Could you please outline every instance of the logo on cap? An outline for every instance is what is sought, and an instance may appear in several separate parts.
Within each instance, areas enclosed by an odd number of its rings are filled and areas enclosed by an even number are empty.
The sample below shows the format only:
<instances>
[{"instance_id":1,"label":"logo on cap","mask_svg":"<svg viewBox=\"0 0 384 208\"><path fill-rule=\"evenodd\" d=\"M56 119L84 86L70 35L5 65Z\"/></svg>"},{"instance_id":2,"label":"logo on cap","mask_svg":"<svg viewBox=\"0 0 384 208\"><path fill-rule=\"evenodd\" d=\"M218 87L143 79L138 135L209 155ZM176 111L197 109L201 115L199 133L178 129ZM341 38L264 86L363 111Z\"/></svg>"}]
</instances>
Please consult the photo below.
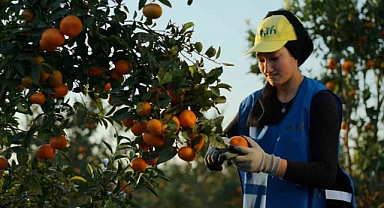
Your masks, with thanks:
<instances>
[{"instance_id":1,"label":"logo on cap","mask_svg":"<svg viewBox=\"0 0 384 208\"><path fill-rule=\"evenodd\" d=\"M276 26L274 24L273 26L269 28L270 27L263 28L260 30L260 34L258 34L262 37L265 36L269 34L277 34L277 30L273 28ZM266 30L266 32L263 31Z\"/></svg>"}]
</instances>

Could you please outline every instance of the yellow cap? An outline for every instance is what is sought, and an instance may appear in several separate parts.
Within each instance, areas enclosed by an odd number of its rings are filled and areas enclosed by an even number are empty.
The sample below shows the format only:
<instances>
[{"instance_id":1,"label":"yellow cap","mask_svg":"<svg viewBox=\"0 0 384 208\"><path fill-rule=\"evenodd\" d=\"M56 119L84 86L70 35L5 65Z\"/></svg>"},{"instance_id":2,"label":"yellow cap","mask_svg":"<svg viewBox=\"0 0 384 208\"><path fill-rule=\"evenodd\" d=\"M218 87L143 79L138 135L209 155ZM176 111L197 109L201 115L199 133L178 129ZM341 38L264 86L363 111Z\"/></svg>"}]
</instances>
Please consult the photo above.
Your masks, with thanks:
<instances>
[{"instance_id":1,"label":"yellow cap","mask_svg":"<svg viewBox=\"0 0 384 208\"><path fill-rule=\"evenodd\" d=\"M264 19L259 25L256 33L254 45L245 55L256 52L272 52L276 51L280 49L289 41L293 40L297 40L297 36L294 28L285 16L281 15L274 15Z\"/></svg>"}]
</instances>

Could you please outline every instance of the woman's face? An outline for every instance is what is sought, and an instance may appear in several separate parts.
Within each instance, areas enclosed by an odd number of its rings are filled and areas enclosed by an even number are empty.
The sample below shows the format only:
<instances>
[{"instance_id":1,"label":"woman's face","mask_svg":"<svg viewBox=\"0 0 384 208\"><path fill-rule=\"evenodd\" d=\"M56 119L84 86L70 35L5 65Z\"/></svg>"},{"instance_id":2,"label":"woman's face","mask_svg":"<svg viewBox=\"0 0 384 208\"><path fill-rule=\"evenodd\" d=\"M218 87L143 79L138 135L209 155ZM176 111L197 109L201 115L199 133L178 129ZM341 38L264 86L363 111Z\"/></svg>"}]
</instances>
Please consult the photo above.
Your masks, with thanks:
<instances>
[{"instance_id":1,"label":"woman's face","mask_svg":"<svg viewBox=\"0 0 384 208\"><path fill-rule=\"evenodd\" d=\"M266 78L269 83L273 86L281 85L287 82L295 73L299 72L298 67L298 62L290 53L285 47L283 47L275 52L261 53L256 53L258 60L258 64L261 72Z\"/></svg>"}]
</instances>

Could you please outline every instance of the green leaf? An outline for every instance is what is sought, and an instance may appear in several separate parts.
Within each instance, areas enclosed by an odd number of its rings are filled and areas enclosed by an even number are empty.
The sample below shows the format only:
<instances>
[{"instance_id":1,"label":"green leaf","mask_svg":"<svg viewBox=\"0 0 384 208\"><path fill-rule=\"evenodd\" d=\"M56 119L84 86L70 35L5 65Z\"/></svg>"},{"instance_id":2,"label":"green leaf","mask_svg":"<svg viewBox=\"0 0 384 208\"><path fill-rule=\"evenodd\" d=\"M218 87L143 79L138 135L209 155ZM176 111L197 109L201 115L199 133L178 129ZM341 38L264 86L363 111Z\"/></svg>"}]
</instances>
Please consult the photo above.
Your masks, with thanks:
<instances>
[{"instance_id":1,"label":"green leaf","mask_svg":"<svg viewBox=\"0 0 384 208\"><path fill-rule=\"evenodd\" d=\"M220 45L216 54L216 58L217 60L220 56L221 52L221 48Z\"/></svg>"},{"instance_id":2,"label":"green leaf","mask_svg":"<svg viewBox=\"0 0 384 208\"><path fill-rule=\"evenodd\" d=\"M225 96L221 96L217 98L213 101L218 104L226 103L226 97Z\"/></svg>"},{"instance_id":3,"label":"green leaf","mask_svg":"<svg viewBox=\"0 0 384 208\"><path fill-rule=\"evenodd\" d=\"M200 42L196 42L194 45L197 52L200 53L202 51L203 47L202 43Z\"/></svg>"},{"instance_id":4,"label":"green leaf","mask_svg":"<svg viewBox=\"0 0 384 208\"><path fill-rule=\"evenodd\" d=\"M230 91L231 87L230 85L224 83L220 83L215 86L218 88L222 88L226 89Z\"/></svg>"},{"instance_id":5,"label":"green leaf","mask_svg":"<svg viewBox=\"0 0 384 208\"><path fill-rule=\"evenodd\" d=\"M222 63L224 66L234 66L234 64L230 63L224 63L226 62Z\"/></svg>"},{"instance_id":6,"label":"green leaf","mask_svg":"<svg viewBox=\"0 0 384 208\"><path fill-rule=\"evenodd\" d=\"M211 90L214 95L219 96L220 96L220 92L219 88L215 87L210 87Z\"/></svg>"},{"instance_id":7,"label":"green leaf","mask_svg":"<svg viewBox=\"0 0 384 208\"><path fill-rule=\"evenodd\" d=\"M168 147L168 148L163 149L157 154L159 154L158 163L156 164L159 164L167 161L173 158L177 153L177 152L176 148L172 147Z\"/></svg>"},{"instance_id":8,"label":"green leaf","mask_svg":"<svg viewBox=\"0 0 384 208\"><path fill-rule=\"evenodd\" d=\"M139 1L138 10L141 10L146 4L147 0L141 0Z\"/></svg>"},{"instance_id":9,"label":"green leaf","mask_svg":"<svg viewBox=\"0 0 384 208\"><path fill-rule=\"evenodd\" d=\"M94 176L94 172L92 167L89 163L87 166L87 171L91 174L92 178L96 177Z\"/></svg>"},{"instance_id":10,"label":"green leaf","mask_svg":"<svg viewBox=\"0 0 384 208\"><path fill-rule=\"evenodd\" d=\"M193 3L193 0L188 0L187 3L189 6Z\"/></svg>"},{"instance_id":11,"label":"green leaf","mask_svg":"<svg viewBox=\"0 0 384 208\"><path fill-rule=\"evenodd\" d=\"M170 8L172 8L172 7L171 3L167 0L159 0L159 1Z\"/></svg>"},{"instance_id":12,"label":"green leaf","mask_svg":"<svg viewBox=\"0 0 384 208\"><path fill-rule=\"evenodd\" d=\"M186 31L188 31L186 30L194 26L194 23L193 22L189 22L184 24L183 25L182 30L179 32L184 33Z\"/></svg>"},{"instance_id":13,"label":"green leaf","mask_svg":"<svg viewBox=\"0 0 384 208\"><path fill-rule=\"evenodd\" d=\"M112 198L111 195L108 199L108 200L105 205L104 208L117 208L117 204L114 203Z\"/></svg>"},{"instance_id":14,"label":"green leaf","mask_svg":"<svg viewBox=\"0 0 384 208\"><path fill-rule=\"evenodd\" d=\"M216 49L211 46L212 47L209 47L205 53L209 58L212 58L216 53Z\"/></svg>"},{"instance_id":15,"label":"green leaf","mask_svg":"<svg viewBox=\"0 0 384 208\"><path fill-rule=\"evenodd\" d=\"M111 153L113 154L112 148L109 143L108 143L104 141L102 141Z\"/></svg>"},{"instance_id":16,"label":"green leaf","mask_svg":"<svg viewBox=\"0 0 384 208\"><path fill-rule=\"evenodd\" d=\"M37 182L35 178L33 176L33 180L29 180L28 183L27 182L29 188L31 192L36 194L39 195L43 195L43 194L42 190L40 186Z\"/></svg>"},{"instance_id":17,"label":"green leaf","mask_svg":"<svg viewBox=\"0 0 384 208\"><path fill-rule=\"evenodd\" d=\"M116 160L124 158L128 158L128 155L124 155L120 154L119 155L115 155L114 159Z\"/></svg>"},{"instance_id":18,"label":"green leaf","mask_svg":"<svg viewBox=\"0 0 384 208\"><path fill-rule=\"evenodd\" d=\"M123 108L122 108L118 110L113 114L112 118L117 121L121 121L127 118L129 118L133 116L133 113L131 112L129 107L125 107Z\"/></svg>"}]
</instances>

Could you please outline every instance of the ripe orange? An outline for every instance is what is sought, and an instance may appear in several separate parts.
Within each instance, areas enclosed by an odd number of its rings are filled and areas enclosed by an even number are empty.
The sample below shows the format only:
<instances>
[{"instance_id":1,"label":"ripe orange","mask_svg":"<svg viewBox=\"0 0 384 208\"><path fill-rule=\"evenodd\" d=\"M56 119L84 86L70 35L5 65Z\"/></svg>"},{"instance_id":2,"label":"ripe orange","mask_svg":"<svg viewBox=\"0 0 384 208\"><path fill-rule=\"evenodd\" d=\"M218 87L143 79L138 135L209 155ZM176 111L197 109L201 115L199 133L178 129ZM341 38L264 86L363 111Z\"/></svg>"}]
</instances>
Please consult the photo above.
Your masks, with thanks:
<instances>
[{"instance_id":1,"label":"ripe orange","mask_svg":"<svg viewBox=\"0 0 384 208\"><path fill-rule=\"evenodd\" d=\"M366 63L366 67L369 68L374 68L375 66L375 61L373 60L367 60Z\"/></svg>"},{"instance_id":2,"label":"ripe orange","mask_svg":"<svg viewBox=\"0 0 384 208\"><path fill-rule=\"evenodd\" d=\"M32 87L33 83L33 80L31 76L27 76L23 77L21 81L21 85L26 88L28 88Z\"/></svg>"},{"instance_id":3,"label":"ripe orange","mask_svg":"<svg viewBox=\"0 0 384 208\"><path fill-rule=\"evenodd\" d=\"M159 147L163 145L165 142L165 138L162 136L160 136L154 135L148 132L146 132L143 134L143 138L144 142L151 146L155 147Z\"/></svg>"},{"instance_id":4,"label":"ripe orange","mask_svg":"<svg viewBox=\"0 0 384 208\"><path fill-rule=\"evenodd\" d=\"M47 73L42 69L40 69L40 80L38 81L43 82L47 81L48 77L49 79L49 74Z\"/></svg>"},{"instance_id":5,"label":"ripe orange","mask_svg":"<svg viewBox=\"0 0 384 208\"><path fill-rule=\"evenodd\" d=\"M27 23L31 23L35 18L35 14L30 10L29 9L25 9L22 13L23 15L25 14L29 16L24 18L24 19Z\"/></svg>"},{"instance_id":6,"label":"ripe orange","mask_svg":"<svg viewBox=\"0 0 384 208\"><path fill-rule=\"evenodd\" d=\"M43 144L45 145L40 146L37 151L36 154L37 158L42 159L50 159L54 158L55 154L55 150L48 144Z\"/></svg>"},{"instance_id":7,"label":"ripe orange","mask_svg":"<svg viewBox=\"0 0 384 208\"><path fill-rule=\"evenodd\" d=\"M50 140L50 146L55 149L63 149L65 148L67 144L67 140L65 136L63 135L61 135L57 137L52 137Z\"/></svg>"},{"instance_id":8,"label":"ripe orange","mask_svg":"<svg viewBox=\"0 0 384 208\"><path fill-rule=\"evenodd\" d=\"M187 128L192 128L196 123L196 116L194 112L190 110L186 109L181 112L179 116L180 124L182 127Z\"/></svg>"},{"instance_id":9,"label":"ripe orange","mask_svg":"<svg viewBox=\"0 0 384 208\"><path fill-rule=\"evenodd\" d=\"M336 90L335 89L335 83L332 81L330 81L326 83L326 87L332 91Z\"/></svg>"},{"instance_id":10,"label":"ripe orange","mask_svg":"<svg viewBox=\"0 0 384 208\"><path fill-rule=\"evenodd\" d=\"M139 172L145 171L147 167L147 163L146 162L143 158L139 157L136 158L135 158L131 161L130 165L133 170Z\"/></svg>"},{"instance_id":11,"label":"ripe orange","mask_svg":"<svg viewBox=\"0 0 384 208\"><path fill-rule=\"evenodd\" d=\"M133 125L133 118L129 118L122 120L122 125L129 128Z\"/></svg>"},{"instance_id":12,"label":"ripe orange","mask_svg":"<svg viewBox=\"0 0 384 208\"><path fill-rule=\"evenodd\" d=\"M152 107L150 103L148 102L140 102L137 104L136 113L140 116L146 116L150 115L152 111Z\"/></svg>"},{"instance_id":13,"label":"ripe orange","mask_svg":"<svg viewBox=\"0 0 384 208\"><path fill-rule=\"evenodd\" d=\"M347 126L345 122L343 122L341 126L342 131L343 130L346 130L347 128Z\"/></svg>"},{"instance_id":14,"label":"ripe orange","mask_svg":"<svg viewBox=\"0 0 384 208\"><path fill-rule=\"evenodd\" d=\"M59 86L62 82L62 75L60 71L59 70L55 70L51 76L49 76L48 81L47 79L49 85L53 87L55 87Z\"/></svg>"},{"instance_id":15,"label":"ripe orange","mask_svg":"<svg viewBox=\"0 0 384 208\"><path fill-rule=\"evenodd\" d=\"M69 90L68 91L68 86L65 84L62 83L60 84L54 88L55 92L55 94L51 94L49 95L53 98L59 98L63 97L67 94Z\"/></svg>"},{"instance_id":16,"label":"ripe orange","mask_svg":"<svg viewBox=\"0 0 384 208\"><path fill-rule=\"evenodd\" d=\"M130 129L131 129L131 132L136 136L142 135L141 134L145 131L147 127L147 123L144 122L134 121Z\"/></svg>"},{"instance_id":17,"label":"ripe orange","mask_svg":"<svg viewBox=\"0 0 384 208\"><path fill-rule=\"evenodd\" d=\"M351 89L348 94L350 94L348 95L352 97L355 96L357 93L357 89Z\"/></svg>"},{"instance_id":18,"label":"ripe orange","mask_svg":"<svg viewBox=\"0 0 384 208\"><path fill-rule=\"evenodd\" d=\"M115 68L116 72L118 72L120 74L127 74L131 71L132 71L133 68L131 63L125 60L120 60L115 63Z\"/></svg>"},{"instance_id":19,"label":"ripe orange","mask_svg":"<svg viewBox=\"0 0 384 208\"><path fill-rule=\"evenodd\" d=\"M248 142L244 137L240 136L234 136L230 138L228 142L228 145L239 146L243 146L248 147Z\"/></svg>"},{"instance_id":20,"label":"ripe orange","mask_svg":"<svg viewBox=\"0 0 384 208\"><path fill-rule=\"evenodd\" d=\"M104 91L109 92L112 88L111 83L107 82L109 83L106 83L104 87Z\"/></svg>"},{"instance_id":21,"label":"ripe orange","mask_svg":"<svg viewBox=\"0 0 384 208\"><path fill-rule=\"evenodd\" d=\"M73 37L77 36L82 30L82 23L80 19L76 16L72 15L68 15L61 20L60 25L60 30L63 34L68 36Z\"/></svg>"},{"instance_id":22,"label":"ripe orange","mask_svg":"<svg viewBox=\"0 0 384 208\"><path fill-rule=\"evenodd\" d=\"M158 160L158 158L157 154L153 152L149 152L148 154L150 158L149 158L145 160L148 165L156 165Z\"/></svg>"},{"instance_id":23,"label":"ripe orange","mask_svg":"<svg viewBox=\"0 0 384 208\"><path fill-rule=\"evenodd\" d=\"M178 154L179 158L185 161L189 162L194 160L196 156L196 154L192 147L186 146L184 146L182 147L178 150Z\"/></svg>"},{"instance_id":24,"label":"ripe orange","mask_svg":"<svg viewBox=\"0 0 384 208\"><path fill-rule=\"evenodd\" d=\"M81 153L87 153L88 152L88 148L84 146L79 146L77 149L78 152Z\"/></svg>"},{"instance_id":25,"label":"ripe orange","mask_svg":"<svg viewBox=\"0 0 384 208\"><path fill-rule=\"evenodd\" d=\"M155 3L150 3L146 5L145 5L143 9L143 14L148 18L155 19L159 18L162 14L162 10L161 6Z\"/></svg>"},{"instance_id":26,"label":"ripe orange","mask_svg":"<svg viewBox=\"0 0 384 208\"><path fill-rule=\"evenodd\" d=\"M329 69L334 70L337 68L337 62L335 58L332 57L328 59L327 66Z\"/></svg>"},{"instance_id":27,"label":"ripe orange","mask_svg":"<svg viewBox=\"0 0 384 208\"><path fill-rule=\"evenodd\" d=\"M148 151L149 149L149 145L147 143L143 142L142 142L138 144L140 150L141 149L143 151Z\"/></svg>"},{"instance_id":28,"label":"ripe orange","mask_svg":"<svg viewBox=\"0 0 384 208\"><path fill-rule=\"evenodd\" d=\"M202 148L205 142L204 138L197 133L196 133L192 135L191 138L191 143L195 143L195 140L199 140L199 142L195 144L195 147L197 151L200 151Z\"/></svg>"},{"instance_id":29,"label":"ripe orange","mask_svg":"<svg viewBox=\"0 0 384 208\"><path fill-rule=\"evenodd\" d=\"M95 66L91 66L88 71L88 76L96 76L100 77L103 76L103 72L99 67Z\"/></svg>"},{"instance_id":30,"label":"ripe orange","mask_svg":"<svg viewBox=\"0 0 384 208\"><path fill-rule=\"evenodd\" d=\"M163 123L160 120L156 119L151 119L147 124L147 128L150 133L154 135L162 135L164 131L163 127Z\"/></svg>"},{"instance_id":31,"label":"ripe orange","mask_svg":"<svg viewBox=\"0 0 384 208\"><path fill-rule=\"evenodd\" d=\"M345 72L349 72L348 71L353 69L354 67L354 62L350 60L346 60L342 65L341 67L343 71L344 70Z\"/></svg>"},{"instance_id":32,"label":"ripe orange","mask_svg":"<svg viewBox=\"0 0 384 208\"><path fill-rule=\"evenodd\" d=\"M65 42L65 40L64 36L60 30L56 28L48 28L50 29L46 29L42 34L41 41L40 39L40 44L41 48L48 51L52 51L52 49L56 49L58 46L62 46Z\"/></svg>"},{"instance_id":33,"label":"ripe orange","mask_svg":"<svg viewBox=\"0 0 384 208\"><path fill-rule=\"evenodd\" d=\"M6 160L4 157L0 156L0 170L5 170L7 168L8 164L7 158Z\"/></svg>"},{"instance_id":34,"label":"ripe orange","mask_svg":"<svg viewBox=\"0 0 384 208\"><path fill-rule=\"evenodd\" d=\"M172 119L176 124L177 125L175 129L174 134L175 134L179 131L180 127L180 122L178 118L177 117L170 114L165 114L167 115L164 115L165 122L169 123L168 122L171 120L169 119L172 115ZM169 129L168 127L167 129Z\"/></svg>"},{"instance_id":35,"label":"ripe orange","mask_svg":"<svg viewBox=\"0 0 384 208\"><path fill-rule=\"evenodd\" d=\"M123 79L123 74L117 73L119 72L115 69L112 69L110 72L110 78L116 79L117 81L121 82Z\"/></svg>"},{"instance_id":36,"label":"ripe orange","mask_svg":"<svg viewBox=\"0 0 384 208\"><path fill-rule=\"evenodd\" d=\"M45 103L45 95L43 93L39 92L35 92L35 93L31 95L29 99L31 103L39 104L41 105Z\"/></svg>"}]
</instances>

